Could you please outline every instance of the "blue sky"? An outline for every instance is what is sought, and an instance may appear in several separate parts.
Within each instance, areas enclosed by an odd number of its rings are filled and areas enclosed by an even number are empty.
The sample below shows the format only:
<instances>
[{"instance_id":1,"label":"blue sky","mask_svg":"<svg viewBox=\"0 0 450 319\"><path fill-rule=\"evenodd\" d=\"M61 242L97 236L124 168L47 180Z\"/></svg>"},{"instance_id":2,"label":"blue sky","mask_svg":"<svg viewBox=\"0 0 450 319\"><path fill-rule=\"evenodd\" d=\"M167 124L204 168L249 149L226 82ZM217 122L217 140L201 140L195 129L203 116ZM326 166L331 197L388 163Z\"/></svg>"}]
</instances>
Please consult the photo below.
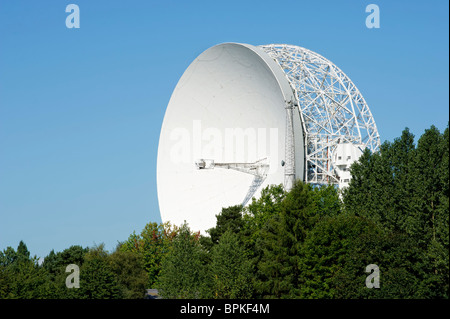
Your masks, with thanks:
<instances>
[{"instance_id":1,"label":"blue sky","mask_svg":"<svg viewBox=\"0 0 450 319\"><path fill-rule=\"evenodd\" d=\"M44 257L53 249L60 251L72 245L90 246L104 242L110 251L134 231L140 232L149 221L160 222L156 188L156 161L159 133L168 101L179 78L196 56L213 45L225 42L239 42L252 44L285 43L302 46L321 54L339 66L355 83L365 98L375 118L382 140L394 140L406 126L418 137L433 124L443 131L449 121L449 39L448 1L426 1L333 0L327 1L185 1L153 1L53 0L45 1L1 0L0 5L0 251L9 246L16 248L20 240L24 240L33 255ZM66 17L65 6L72 2L80 7L80 29L67 29L65 23ZM380 29L367 29L365 7L372 2L380 7Z\"/></svg>"}]
</instances>

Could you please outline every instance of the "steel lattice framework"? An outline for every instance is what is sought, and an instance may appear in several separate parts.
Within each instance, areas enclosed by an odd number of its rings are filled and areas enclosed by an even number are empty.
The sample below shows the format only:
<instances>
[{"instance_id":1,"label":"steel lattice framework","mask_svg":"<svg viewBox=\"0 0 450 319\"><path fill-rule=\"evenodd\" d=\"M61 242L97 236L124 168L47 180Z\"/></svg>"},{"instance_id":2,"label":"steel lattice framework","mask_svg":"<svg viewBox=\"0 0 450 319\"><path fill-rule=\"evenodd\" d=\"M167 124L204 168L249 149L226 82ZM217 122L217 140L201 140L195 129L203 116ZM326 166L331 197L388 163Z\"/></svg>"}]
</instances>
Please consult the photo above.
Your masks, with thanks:
<instances>
[{"instance_id":1,"label":"steel lattice framework","mask_svg":"<svg viewBox=\"0 0 450 319\"><path fill-rule=\"evenodd\" d=\"M302 47L282 44L261 45L261 48L277 62L285 73L298 100L298 108L302 122L305 141L306 164L305 169L305 181L309 183L318 184L335 183L339 182L332 163L332 155L338 143L351 143L363 149L368 148L373 152L378 151L380 144L380 139L374 119L365 100L357 88L345 73L330 61L318 54Z\"/></svg>"}]
</instances>

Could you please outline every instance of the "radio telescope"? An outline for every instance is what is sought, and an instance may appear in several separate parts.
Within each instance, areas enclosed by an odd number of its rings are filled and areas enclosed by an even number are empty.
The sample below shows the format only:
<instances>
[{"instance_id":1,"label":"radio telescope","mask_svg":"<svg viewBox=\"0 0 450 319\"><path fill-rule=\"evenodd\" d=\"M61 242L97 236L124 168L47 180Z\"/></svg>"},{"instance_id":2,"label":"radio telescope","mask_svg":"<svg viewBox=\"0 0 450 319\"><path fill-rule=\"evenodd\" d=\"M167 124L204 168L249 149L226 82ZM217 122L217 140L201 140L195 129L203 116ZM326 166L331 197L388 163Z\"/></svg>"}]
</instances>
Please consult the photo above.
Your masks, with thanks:
<instances>
[{"instance_id":1,"label":"radio telescope","mask_svg":"<svg viewBox=\"0 0 450 319\"><path fill-rule=\"evenodd\" d=\"M374 119L364 98L349 78L333 63L316 53L301 47L282 44L255 46L247 44L225 43L209 48L197 57L185 71L174 90L167 108L161 131L157 162L157 176L158 198L162 220L179 225L187 221L193 230L203 231L215 226L215 216L224 207L240 204L246 205L252 197L258 197L262 188L272 184L283 184L288 191L297 179L314 184L335 184L341 187L347 186L350 179L349 167L362 153L365 148L375 151L380 147L380 140Z\"/></svg>"}]
</instances>

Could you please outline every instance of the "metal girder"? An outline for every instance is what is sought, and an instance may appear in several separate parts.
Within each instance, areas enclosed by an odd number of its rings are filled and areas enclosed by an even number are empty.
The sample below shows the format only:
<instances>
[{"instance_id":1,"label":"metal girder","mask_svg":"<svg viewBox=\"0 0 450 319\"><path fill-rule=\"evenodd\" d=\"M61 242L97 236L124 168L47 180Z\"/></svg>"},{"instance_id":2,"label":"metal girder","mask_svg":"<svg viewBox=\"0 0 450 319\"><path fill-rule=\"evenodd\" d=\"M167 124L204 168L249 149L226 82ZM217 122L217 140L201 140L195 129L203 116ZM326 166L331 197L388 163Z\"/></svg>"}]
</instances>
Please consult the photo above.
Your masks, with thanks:
<instances>
[{"instance_id":1,"label":"metal girder","mask_svg":"<svg viewBox=\"0 0 450 319\"><path fill-rule=\"evenodd\" d=\"M343 142L351 143L363 148L368 148L373 152L378 150L381 144L376 124L368 106L360 92L346 74L330 61L318 54L302 47L282 44L272 44L259 46L276 61L285 73L294 91L299 104L299 109L304 131L306 160L305 167L305 182L316 184L338 183L339 179L333 166L332 155L338 143ZM287 122L291 114L287 112Z\"/></svg>"}]
</instances>

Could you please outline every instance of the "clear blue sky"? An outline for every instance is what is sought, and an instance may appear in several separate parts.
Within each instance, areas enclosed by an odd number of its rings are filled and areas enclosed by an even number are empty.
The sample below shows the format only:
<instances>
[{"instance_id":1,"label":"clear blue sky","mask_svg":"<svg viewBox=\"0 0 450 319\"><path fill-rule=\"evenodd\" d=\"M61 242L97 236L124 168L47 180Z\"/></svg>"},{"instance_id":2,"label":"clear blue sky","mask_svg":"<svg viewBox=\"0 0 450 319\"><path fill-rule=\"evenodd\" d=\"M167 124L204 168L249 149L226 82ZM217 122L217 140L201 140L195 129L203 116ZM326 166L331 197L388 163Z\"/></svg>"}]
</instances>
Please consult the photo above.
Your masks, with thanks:
<instances>
[{"instance_id":1,"label":"clear blue sky","mask_svg":"<svg viewBox=\"0 0 450 319\"><path fill-rule=\"evenodd\" d=\"M109 250L114 249L118 241L126 240L135 229L138 233L149 221L160 222L156 188L156 160L159 134L166 106L177 81L193 59L203 51L216 44L226 42L240 42L252 44L285 43L302 46L321 54L339 66L354 82L365 97L375 118L382 140L393 140L408 126L417 137L433 124L443 131L449 121L449 33L448 2L443 0L427 1L332 0L328 1L252 1L238 0L217 1L173 0L147 1L59 0L44 1L0 0L0 251L9 246L16 248L20 240L24 240L33 255L44 257L53 249L60 251L72 245L92 246L103 242ZM380 29L369 29L365 27L366 6L372 2L380 6ZM80 7L80 29L68 29L65 25L66 16L65 7L72 2Z\"/></svg>"}]
</instances>

